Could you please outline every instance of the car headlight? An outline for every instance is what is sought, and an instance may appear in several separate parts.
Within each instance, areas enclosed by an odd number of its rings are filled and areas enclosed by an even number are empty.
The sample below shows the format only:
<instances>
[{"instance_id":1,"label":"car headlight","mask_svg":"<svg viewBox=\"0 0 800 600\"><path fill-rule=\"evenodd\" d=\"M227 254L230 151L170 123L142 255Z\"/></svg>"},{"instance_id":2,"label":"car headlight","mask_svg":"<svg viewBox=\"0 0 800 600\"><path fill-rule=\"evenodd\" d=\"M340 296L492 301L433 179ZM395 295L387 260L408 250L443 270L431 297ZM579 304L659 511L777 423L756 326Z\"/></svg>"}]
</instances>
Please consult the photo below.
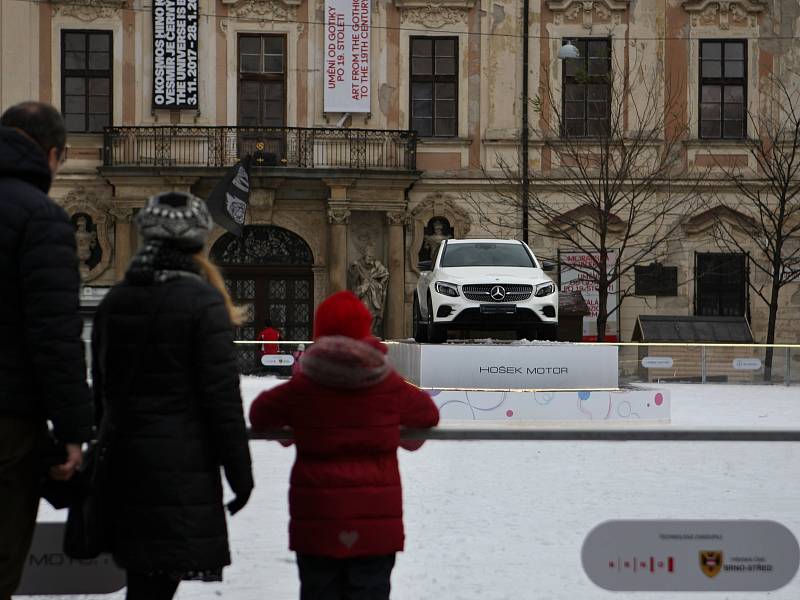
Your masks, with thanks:
<instances>
[{"instance_id":1,"label":"car headlight","mask_svg":"<svg viewBox=\"0 0 800 600\"><path fill-rule=\"evenodd\" d=\"M443 295L451 297L459 297L458 286L454 284L443 282L436 282L434 287L437 292Z\"/></svg>"},{"instance_id":2,"label":"car headlight","mask_svg":"<svg viewBox=\"0 0 800 600\"><path fill-rule=\"evenodd\" d=\"M536 285L535 297L543 297L548 296L555 293L556 289L555 284L551 282L544 283Z\"/></svg>"}]
</instances>

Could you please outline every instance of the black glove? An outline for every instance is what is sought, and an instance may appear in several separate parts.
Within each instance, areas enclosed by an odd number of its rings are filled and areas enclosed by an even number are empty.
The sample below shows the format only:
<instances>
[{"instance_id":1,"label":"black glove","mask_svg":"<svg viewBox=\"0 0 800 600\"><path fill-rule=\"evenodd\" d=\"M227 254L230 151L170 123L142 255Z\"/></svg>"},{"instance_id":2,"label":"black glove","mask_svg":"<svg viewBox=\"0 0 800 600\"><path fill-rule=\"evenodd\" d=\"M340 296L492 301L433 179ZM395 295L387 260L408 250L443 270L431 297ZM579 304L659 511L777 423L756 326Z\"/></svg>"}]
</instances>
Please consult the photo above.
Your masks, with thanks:
<instances>
[{"instance_id":1,"label":"black glove","mask_svg":"<svg viewBox=\"0 0 800 600\"><path fill-rule=\"evenodd\" d=\"M249 499L251 494L252 488L243 493L239 493L226 505L230 515L234 515L242 509L247 503Z\"/></svg>"}]
</instances>

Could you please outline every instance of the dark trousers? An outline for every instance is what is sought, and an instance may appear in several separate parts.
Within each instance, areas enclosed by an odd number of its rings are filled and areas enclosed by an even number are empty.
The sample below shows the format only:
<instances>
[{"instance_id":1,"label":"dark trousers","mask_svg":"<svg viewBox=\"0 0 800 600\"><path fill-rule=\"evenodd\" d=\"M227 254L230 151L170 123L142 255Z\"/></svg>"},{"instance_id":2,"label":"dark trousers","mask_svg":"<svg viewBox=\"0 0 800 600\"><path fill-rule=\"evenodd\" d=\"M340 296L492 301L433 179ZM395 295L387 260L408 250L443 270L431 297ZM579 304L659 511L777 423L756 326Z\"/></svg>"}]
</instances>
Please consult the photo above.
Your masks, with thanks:
<instances>
[{"instance_id":1,"label":"dark trousers","mask_svg":"<svg viewBox=\"0 0 800 600\"><path fill-rule=\"evenodd\" d=\"M165 575L147 575L134 573L127 571L127 585L126 600L172 600L180 582Z\"/></svg>"},{"instance_id":2,"label":"dark trousers","mask_svg":"<svg viewBox=\"0 0 800 600\"><path fill-rule=\"evenodd\" d=\"M300 600L389 600L391 587L390 583L391 573L395 563L395 554L341 559L297 553L297 561L301 585Z\"/></svg>"},{"instance_id":3,"label":"dark trousers","mask_svg":"<svg viewBox=\"0 0 800 600\"><path fill-rule=\"evenodd\" d=\"M20 419L0 417L0 600L8 600L18 585L27 559L33 535L39 503L39 487L41 476L40 456L43 425Z\"/></svg>"}]
</instances>

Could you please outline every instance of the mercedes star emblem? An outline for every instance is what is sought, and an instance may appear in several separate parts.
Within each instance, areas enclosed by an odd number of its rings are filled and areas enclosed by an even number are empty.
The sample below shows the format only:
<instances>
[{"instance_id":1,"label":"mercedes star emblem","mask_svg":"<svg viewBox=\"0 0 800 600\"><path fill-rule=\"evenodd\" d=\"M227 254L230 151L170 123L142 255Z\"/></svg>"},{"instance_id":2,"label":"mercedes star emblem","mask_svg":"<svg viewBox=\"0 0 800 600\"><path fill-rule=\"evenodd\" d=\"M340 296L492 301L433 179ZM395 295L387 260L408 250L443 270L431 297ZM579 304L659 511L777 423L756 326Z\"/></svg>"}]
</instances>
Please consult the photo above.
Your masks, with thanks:
<instances>
[{"instance_id":1,"label":"mercedes star emblem","mask_svg":"<svg viewBox=\"0 0 800 600\"><path fill-rule=\"evenodd\" d=\"M498 285L491 288L490 294L491 298L495 301L501 301L505 299L506 293L505 289L501 286Z\"/></svg>"}]
</instances>

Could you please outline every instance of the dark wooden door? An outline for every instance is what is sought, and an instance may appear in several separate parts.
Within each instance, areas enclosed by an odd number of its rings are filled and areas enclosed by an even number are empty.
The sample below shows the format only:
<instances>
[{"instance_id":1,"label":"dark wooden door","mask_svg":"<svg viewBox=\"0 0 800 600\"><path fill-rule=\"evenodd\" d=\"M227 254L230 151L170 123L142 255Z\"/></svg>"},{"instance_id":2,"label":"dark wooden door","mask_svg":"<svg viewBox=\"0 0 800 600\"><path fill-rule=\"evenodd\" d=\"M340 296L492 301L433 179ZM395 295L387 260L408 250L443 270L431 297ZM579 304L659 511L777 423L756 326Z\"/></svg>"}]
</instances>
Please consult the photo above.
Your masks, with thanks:
<instances>
[{"instance_id":1,"label":"dark wooden door","mask_svg":"<svg viewBox=\"0 0 800 600\"><path fill-rule=\"evenodd\" d=\"M286 341L309 341L312 334L313 291L313 278L308 270L252 268L242 268L232 267L223 270L227 286L235 304L246 308L246 321L240 326L235 328L235 340L255 340L267 317L271 319L273 327L280 331L282 339ZM244 373L249 373L260 369L260 346L256 344L240 344L238 348L239 369ZM280 345L280 352L290 352L296 349L296 345Z\"/></svg>"}]
</instances>

